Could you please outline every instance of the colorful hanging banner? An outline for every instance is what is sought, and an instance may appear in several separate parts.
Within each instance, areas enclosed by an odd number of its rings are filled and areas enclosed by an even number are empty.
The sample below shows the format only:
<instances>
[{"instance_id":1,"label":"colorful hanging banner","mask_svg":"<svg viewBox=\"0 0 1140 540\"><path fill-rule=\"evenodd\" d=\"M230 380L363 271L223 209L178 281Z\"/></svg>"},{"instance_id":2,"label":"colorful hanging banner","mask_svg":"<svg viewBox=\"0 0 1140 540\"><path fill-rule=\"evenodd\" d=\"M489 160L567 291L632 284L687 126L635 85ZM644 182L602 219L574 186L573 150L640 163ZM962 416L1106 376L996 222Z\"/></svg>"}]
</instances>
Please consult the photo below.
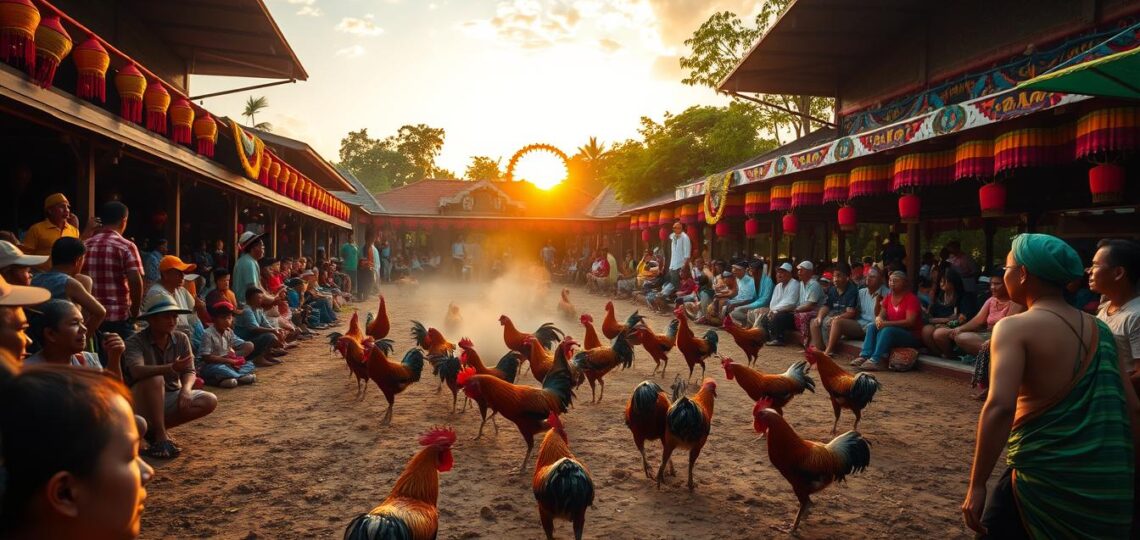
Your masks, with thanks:
<instances>
[{"instance_id":1,"label":"colorful hanging banner","mask_svg":"<svg viewBox=\"0 0 1140 540\"><path fill-rule=\"evenodd\" d=\"M823 202L843 202L848 199L849 187L849 173L833 173L825 176L824 183Z\"/></svg>"},{"instance_id":2,"label":"colorful hanging banner","mask_svg":"<svg viewBox=\"0 0 1140 540\"><path fill-rule=\"evenodd\" d=\"M822 204L823 198L824 185L822 180L814 179L816 180L802 180L794 182L791 189L791 207L796 208L806 206L816 206Z\"/></svg>"}]
</instances>

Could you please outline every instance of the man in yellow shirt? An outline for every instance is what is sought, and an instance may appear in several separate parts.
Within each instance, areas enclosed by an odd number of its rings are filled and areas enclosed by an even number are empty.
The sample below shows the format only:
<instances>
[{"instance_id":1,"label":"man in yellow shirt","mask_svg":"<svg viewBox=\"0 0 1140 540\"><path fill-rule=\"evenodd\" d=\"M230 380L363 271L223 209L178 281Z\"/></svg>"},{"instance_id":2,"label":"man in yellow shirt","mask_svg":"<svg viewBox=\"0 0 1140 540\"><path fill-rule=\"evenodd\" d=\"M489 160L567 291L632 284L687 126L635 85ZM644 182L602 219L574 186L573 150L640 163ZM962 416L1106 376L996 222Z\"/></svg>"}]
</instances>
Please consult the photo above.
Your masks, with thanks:
<instances>
[{"instance_id":1,"label":"man in yellow shirt","mask_svg":"<svg viewBox=\"0 0 1140 540\"><path fill-rule=\"evenodd\" d=\"M80 234L77 217L71 213L71 207L66 197L60 193L55 193L45 198L44 209L46 219L33 225L27 232L22 243L25 252L32 255L39 255L50 256L52 246L56 240L62 237L80 238ZM50 261L36 267L39 271L45 271L51 268Z\"/></svg>"}]
</instances>

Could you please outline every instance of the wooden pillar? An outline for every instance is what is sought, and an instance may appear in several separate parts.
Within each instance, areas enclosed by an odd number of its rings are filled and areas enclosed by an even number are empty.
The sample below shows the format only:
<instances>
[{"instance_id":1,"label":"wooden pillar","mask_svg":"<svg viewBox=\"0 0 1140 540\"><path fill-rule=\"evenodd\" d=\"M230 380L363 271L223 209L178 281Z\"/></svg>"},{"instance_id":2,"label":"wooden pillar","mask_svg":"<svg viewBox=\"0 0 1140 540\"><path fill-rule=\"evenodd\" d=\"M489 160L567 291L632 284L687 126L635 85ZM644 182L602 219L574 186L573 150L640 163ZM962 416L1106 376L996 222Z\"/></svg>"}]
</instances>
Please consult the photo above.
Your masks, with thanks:
<instances>
[{"instance_id":1,"label":"wooden pillar","mask_svg":"<svg viewBox=\"0 0 1140 540\"><path fill-rule=\"evenodd\" d=\"M271 252L273 257L278 257L278 250L277 246L278 238L278 217L279 211L277 207L271 207L269 214L269 223L268 228L270 253Z\"/></svg>"},{"instance_id":2,"label":"wooden pillar","mask_svg":"<svg viewBox=\"0 0 1140 540\"><path fill-rule=\"evenodd\" d=\"M231 269L232 271L240 254L236 241L238 237L237 231L238 223L238 208L241 203L241 195L234 193L226 198L231 202L229 215L227 216L228 222L227 230L229 231L227 241L231 255Z\"/></svg>"},{"instance_id":3,"label":"wooden pillar","mask_svg":"<svg viewBox=\"0 0 1140 540\"><path fill-rule=\"evenodd\" d=\"M297 231L296 239L297 237L296 256L299 257L303 257L303 251L304 227L303 220L298 220Z\"/></svg>"},{"instance_id":4,"label":"wooden pillar","mask_svg":"<svg viewBox=\"0 0 1140 540\"><path fill-rule=\"evenodd\" d=\"M777 214L770 215L772 220L771 233L771 238L768 255L769 271L774 279L775 269L778 267L777 260L779 253L779 247L782 237L782 222Z\"/></svg>"},{"instance_id":5,"label":"wooden pillar","mask_svg":"<svg viewBox=\"0 0 1140 540\"><path fill-rule=\"evenodd\" d=\"M83 162L82 172L79 179L79 188L78 192L83 200L86 213L80 221L81 229L86 225L84 224L95 215L97 202L96 199L96 188L95 184L96 176L96 158L94 145L88 140L84 145L86 150Z\"/></svg>"},{"instance_id":6,"label":"wooden pillar","mask_svg":"<svg viewBox=\"0 0 1140 540\"><path fill-rule=\"evenodd\" d=\"M993 268L994 256L994 238L996 231L996 225L992 219L983 219L983 230L985 238L984 254L983 258L984 268L988 269Z\"/></svg>"},{"instance_id":7,"label":"wooden pillar","mask_svg":"<svg viewBox=\"0 0 1140 540\"><path fill-rule=\"evenodd\" d=\"M920 225L917 223L909 223L907 226L907 236L906 247L907 255L906 264L912 287L916 289L918 284L917 273L920 266Z\"/></svg>"},{"instance_id":8,"label":"wooden pillar","mask_svg":"<svg viewBox=\"0 0 1140 540\"><path fill-rule=\"evenodd\" d=\"M182 176L176 173L173 178L174 182L173 199L173 215L174 231L172 239L172 248L171 253L182 256L181 239L182 222L181 217L182 188Z\"/></svg>"},{"instance_id":9,"label":"wooden pillar","mask_svg":"<svg viewBox=\"0 0 1140 540\"><path fill-rule=\"evenodd\" d=\"M831 261L830 245L831 241L831 224L827 221L823 221L823 235L824 243L823 252L823 259L826 263Z\"/></svg>"},{"instance_id":10,"label":"wooden pillar","mask_svg":"<svg viewBox=\"0 0 1140 540\"><path fill-rule=\"evenodd\" d=\"M836 232L837 240L837 258L839 263L846 262L847 258L846 232L841 229L837 228Z\"/></svg>"}]
</instances>

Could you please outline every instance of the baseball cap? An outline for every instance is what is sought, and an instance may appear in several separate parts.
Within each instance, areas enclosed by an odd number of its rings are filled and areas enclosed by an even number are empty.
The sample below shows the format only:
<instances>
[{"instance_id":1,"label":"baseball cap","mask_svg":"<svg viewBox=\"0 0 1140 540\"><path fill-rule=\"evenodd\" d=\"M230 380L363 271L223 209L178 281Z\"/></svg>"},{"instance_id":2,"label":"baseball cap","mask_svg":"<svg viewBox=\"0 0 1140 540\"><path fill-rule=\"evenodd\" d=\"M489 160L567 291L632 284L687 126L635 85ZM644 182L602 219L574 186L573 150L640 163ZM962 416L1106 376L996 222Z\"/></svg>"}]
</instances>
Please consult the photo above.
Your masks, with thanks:
<instances>
[{"instance_id":1,"label":"baseball cap","mask_svg":"<svg viewBox=\"0 0 1140 540\"><path fill-rule=\"evenodd\" d=\"M831 282L834 275L830 272L825 272L820 278L821 283L822 282Z\"/></svg>"},{"instance_id":2,"label":"baseball cap","mask_svg":"<svg viewBox=\"0 0 1140 540\"><path fill-rule=\"evenodd\" d=\"M51 294L47 289L9 284L1 275L0 277L0 306L19 307L37 305L50 300Z\"/></svg>"},{"instance_id":3,"label":"baseball cap","mask_svg":"<svg viewBox=\"0 0 1140 540\"><path fill-rule=\"evenodd\" d=\"M227 314L233 314L235 310L234 306L229 301L219 301L211 306L209 309L209 313L211 316L215 316Z\"/></svg>"},{"instance_id":4,"label":"baseball cap","mask_svg":"<svg viewBox=\"0 0 1140 540\"><path fill-rule=\"evenodd\" d=\"M810 271L814 270L814 266L812 262L808 260L804 260L797 265L797 268L805 269Z\"/></svg>"},{"instance_id":5,"label":"baseball cap","mask_svg":"<svg viewBox=\"0 0 1140 540\"><path fill-rule=\"evenodd\" d=\"M67 198L61 193L54 193L45 198L44 205L45 210L60 204L70 204Z\"/></svg>"},{"instance_id":6,"label":"baseball cap","mask_svg":"<svg viewBox=\"0 0 1140 540\"><path fill-rule=\"evenodd\" d=\"M781 270L788 272L792 272L793 268L790 263L786 262L777 267L780 271Z\"/></svg>"},{"instance_id":7,"label":"baseball cap","mask_svg":"<svg viewBox=\"0 0 1140 540\"><path fill-rule=\"evenodd\" d=\"M47 256L43 256L25 255L18 247L11 243L6 241L0 241L0 268L6 268L10 266L36 266L45 263L50 258Z\"/></svg>"},{"instance_id":8,"label":"baseball cap","mask_svg":"<svg viewBox=\"0 0 1140 540\"><path fill-rule=\"evenodd\" d=\"M183 262L180 258L174 255L165 255L160 261L159 268L160 272L164 272L168 270L175 269L185 272L190 272L196 270L196 264Z\"/></svg>"}]
</instances>

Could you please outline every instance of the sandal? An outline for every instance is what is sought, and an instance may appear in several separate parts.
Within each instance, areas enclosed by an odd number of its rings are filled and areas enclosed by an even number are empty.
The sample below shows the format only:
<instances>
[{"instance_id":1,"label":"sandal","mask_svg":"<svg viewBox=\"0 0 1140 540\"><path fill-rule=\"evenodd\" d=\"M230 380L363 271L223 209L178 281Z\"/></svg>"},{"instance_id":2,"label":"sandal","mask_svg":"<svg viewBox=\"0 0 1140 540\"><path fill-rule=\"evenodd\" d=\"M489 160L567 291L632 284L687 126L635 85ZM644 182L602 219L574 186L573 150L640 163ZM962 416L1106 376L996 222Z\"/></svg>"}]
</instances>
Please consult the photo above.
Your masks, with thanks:
<instances>
[{"instance_id":1,"label":"sandal","mask_svg":"<svg viewBox=\"0 0 1140 540\"><path fill-rule=\"evenodd\" d=\"M878 362L869 360L860 366L859 365L859 369L863 371L881 371L882 369Z\"/></svg>"},{"instance_id":2,"label":"sandal","mask_svg":"<svg viewBox=\"0 0 1140 540\"><path fill-rule=\"evenodd\" d=\"M862 357L858 357L856 358L850 362L850 366L854 367L858 367L863 365L867 360Z\"/></svg>"},{"instance_id":3,"label":"sandal","mask_svg":"<svg viewBox=\"0 0 1140 540\"><path fill-rule=\"evenodd\" d=\"M146 450L142 452L144 456L159 459L172 459L178 457L182 451L169 440L166 440L159 443L149 445Z\"/></svg>"}]
</instances>

